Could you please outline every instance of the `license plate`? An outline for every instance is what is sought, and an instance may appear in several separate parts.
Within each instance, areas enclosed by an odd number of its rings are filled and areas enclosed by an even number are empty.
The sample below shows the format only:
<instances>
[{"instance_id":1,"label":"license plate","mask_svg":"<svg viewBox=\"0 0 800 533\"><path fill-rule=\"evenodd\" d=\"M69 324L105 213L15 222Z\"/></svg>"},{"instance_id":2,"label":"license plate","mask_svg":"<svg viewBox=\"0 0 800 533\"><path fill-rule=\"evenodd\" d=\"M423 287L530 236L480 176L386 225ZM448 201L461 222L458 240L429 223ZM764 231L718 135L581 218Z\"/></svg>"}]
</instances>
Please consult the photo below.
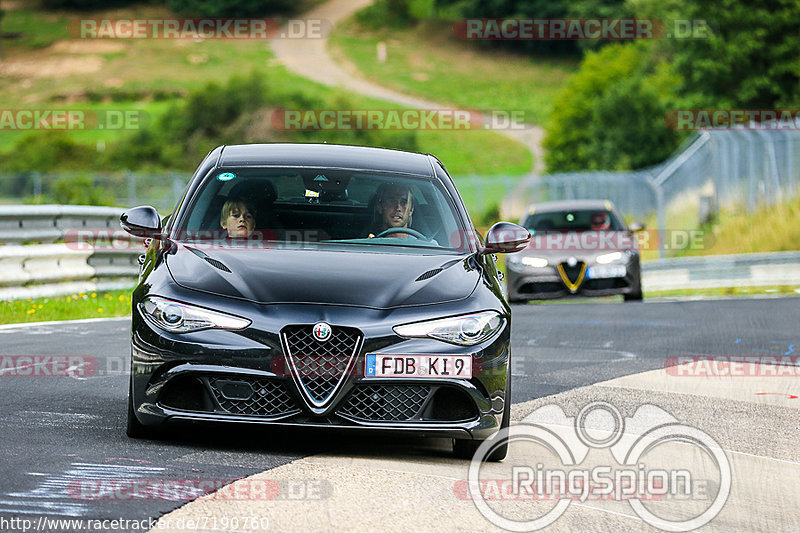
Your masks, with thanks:
<instances>
[{"instance_id":1,"label":"license plate","mask_svg":"<svg viewBox=\"0 0 800 533\"><path fill-rule=\"evenodd\" d=\"M403 378L426 378L430 377L461 378L472 378L472 356L409 355L393 354L373 354L366 354L365 377L370 378L390 378L394 377Z\"/></svg>"},{"instance_id":2,"label":"license plate","mask_svg":"<svg viewBox=\"0 0 800 533\"><path fill-rule=\"evenodd\" d=\"M605 278L625 277L626 273L627 273L625 265L610 265L606 266L593 266L588 269L587 277L592 279Z\"/></svg>"}]
</instances>

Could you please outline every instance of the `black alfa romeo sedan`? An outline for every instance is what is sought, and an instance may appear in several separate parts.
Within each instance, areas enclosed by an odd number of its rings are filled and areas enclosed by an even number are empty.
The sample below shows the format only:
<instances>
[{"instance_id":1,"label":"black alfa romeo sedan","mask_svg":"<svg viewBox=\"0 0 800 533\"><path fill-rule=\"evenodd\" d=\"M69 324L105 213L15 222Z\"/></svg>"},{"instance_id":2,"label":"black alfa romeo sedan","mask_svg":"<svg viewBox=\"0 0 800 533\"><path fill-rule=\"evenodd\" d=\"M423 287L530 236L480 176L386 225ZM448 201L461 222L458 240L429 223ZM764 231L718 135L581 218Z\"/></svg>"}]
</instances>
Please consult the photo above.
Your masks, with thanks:
<instances>
[{"instance_id":1,"label":"black alfa romeo sedan","mask_svg":"<svg viewBox=\"0 0 800 533\"><path fill-rule=\"evenodd\" d=\"M502 296L494 253L519 251L527 245L531 234L519 225L500 221L482 237L477 234L450 176L439 160L429 155L374 148L320 144L261 144L217 147L199 165L173 213L163 220L153 207L135 207L121 215L122 227L133 235L150 239L133 296L131 347L132 352L127 431L130 437L147 436L173 421L251 423L381 431L453 438L455 455L470 458L480 444L510 423L510 308ZM506 456L507 443L497 442L489 458L498 461Z\"/></svg>"}]
</instances>

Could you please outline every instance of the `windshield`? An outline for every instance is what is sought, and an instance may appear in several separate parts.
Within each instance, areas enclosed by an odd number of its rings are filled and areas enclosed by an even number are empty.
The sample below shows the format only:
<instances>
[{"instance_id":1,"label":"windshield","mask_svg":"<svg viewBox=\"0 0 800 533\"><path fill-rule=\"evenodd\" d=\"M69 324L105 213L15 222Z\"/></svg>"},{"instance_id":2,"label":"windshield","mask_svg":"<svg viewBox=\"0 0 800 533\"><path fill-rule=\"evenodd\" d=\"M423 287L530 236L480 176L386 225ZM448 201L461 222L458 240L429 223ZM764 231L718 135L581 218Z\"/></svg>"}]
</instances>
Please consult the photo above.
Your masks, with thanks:
<instances>
[{"instance_id":1,"label":"windshield","mask_svg":"<svg viewBox=\"0 0 800 533\"><path fill-rule=\"evenodd\" d=\"M393 247L467 250L469 245L457 236L466 234L462 223L455 213L452 200L437 181L421 177L336 169L279 169L243 168L239 169L219 169L209 176L195 195L178 229L179 240L190 241L214 240L234 244L238 243L269 242L274 246L283 243L294 245L328 243Z\"/></svg>"},{"instance_id":2,"label":"windshield","mask_svg":"<svg viewBox=\"0 0 800 533\"><path fill-rule=\"evenodd\" d=\"M623 223L610 211L602 209L588 209L586 210L570 210L536 213L527 218L524 225L526 229L538 231L585 231L622 230L626 229Z\"/></svg>"}]
</instances>

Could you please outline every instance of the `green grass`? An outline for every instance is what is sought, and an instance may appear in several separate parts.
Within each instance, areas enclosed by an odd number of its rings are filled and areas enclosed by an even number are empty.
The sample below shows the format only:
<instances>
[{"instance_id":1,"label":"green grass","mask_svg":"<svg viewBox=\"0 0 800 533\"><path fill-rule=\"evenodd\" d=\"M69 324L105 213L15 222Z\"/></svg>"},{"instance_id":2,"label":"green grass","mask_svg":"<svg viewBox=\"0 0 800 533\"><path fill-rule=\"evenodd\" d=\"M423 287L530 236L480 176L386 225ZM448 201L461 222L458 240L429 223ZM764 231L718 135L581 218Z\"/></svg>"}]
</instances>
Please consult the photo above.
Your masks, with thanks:
<instances>
[{"instance_id":1,"label":"green grass","mask_svg":"<svg viewBox=\"0 0 800 533\"><path fill-rule=\"evenodd\" d=\"M145 127L147 123L152 123L162 114L166 111L171 104L169 101L147 101L143 102L127 101L120 102L89 102L62 104L38 104L27 107L26 109L42 109L75 110L87 111L85 117L92 117L91 112L100 113L107 111L138 111L137 116L143 118L140 127ZM101 141L107 144L118 140L135 132L135 128L115 129L99 129L94 127L90 129L69 131L69 136L78 142L94 145ZM0 136L0 152L9 152L20 137L30 132L28 131L13 131ZM93 120L89 118L85 121L90 124Z\"/></svg>"},{"instance_id":2,"label":"green grass","mask_svg":"<svg viewBox=\"0 0 800 533\"><path fill-rule=\"evenodd\" d=\"M44 13L28 8L10 12L3 25L4 31L22 34L12 45L5 41L5 61L34 65L59 62L58 74L47 76L27 72L0 77L0 99L8 109L31 108L76 109L141 109L154 119L172 103L180 101L180 95L214 81L222 84L235 74L246 74L255 70L264 73L271 92L286 95L285 100L300 93L312 99L334 101L341 92L292 74L276 61L267 41L225 40L68 40L67 21L77 17L150 18L173 16L165 8L150 5L142 5L106 12ZM532 166L531 156L525 148L496 133L484 131L419 131L419 151L434 153L443 161L452 174L518 175ZM76 141L93 145L102 140L109 144L130 133L126 131L68 131ZM369 109L393 109L401 106L348 94L345 100L350 107ZM7 152L27 131L9 131L0 136L0 152ZM87 62L95 62L95 71L80 71ZM270 117L264 115L265 129L269 128Z\"/></svg>"},{"instance_id":3,"label":"green grass","mask_svg":"<svg viewBox=\"0 0 800 533\"><path fill-rule=\"evenodd\" d=\"M681 251L683 255L711 255L766 252L800 250L800 196L790 201L768 207L763 207L751 214L743 207L721 211L718 222L703 228L711 232L712 236L709 240L711 244L707 249Z\"/></svg>"},{"instance_id":4,"label":"green grass","mask_svg":"<svg viewBox=\"0 0 800 533\"><path fill-rule=\"evenodd\" d=\"M752 296L778 294L786 295L789 294L795 294L800 295L800 287L781 285L773 286L745 287L734 287L699 289L686 289L663 291L649 291L645 293L645 300L649 297L680 297L703 296L719 297L732 296Z\"/></svg>"},{"instance_id":5,"label":"green grass","mask_svg":"<svg viewBox=\"0 0 800 533\"><path fill-rule=\"evenodd\" d=\"M68 296L17 300L0 300L0 323L3 324L108 317L129 316L131 308L131 291L118 291L83 293L73 294Z\"/></svg>"},{"instance_id":6,"label":"green grass","mask_svg":"<svg viewBox=\"0 0 800 533\"><path fill-rule=\"evenodd\" d=\"M665 250L666 257L680 257L753 253L800 250L800 197L768 207L762 207L749 214L744 206L734 206L720 211L717 222L702 225L699 231L703 232L699 241L701 247ZM685 209L675 209L667 219L667 226L684 232L697 226L696 206ZM658 249L642 250L641 255L643 261L658 259ZM654 231L658 225L654 215L646 219L646 226Z\"/></svg>"},{"instance_id":7,"label":"green grass","mask_svg":"<svg viewBox=\"0 0 800 533\"><path fill-rule=\"evenodd\" d=\"M60 13L47 13L25 9L5 11L2 23L2 29L5 36L3 43L4 54L9 54L21 49L36 49L46 47L59 40L69 38L68 25L70 17Z\"/></svg>"},{"instance_id":8,"label":"green grass","mask_svg":"<svg viewBox=\"0 0 800 533\"><path fill-rule=\"evenodd\" d=\"M526 123L542 124L548 119L554 97L577 67L576 61L524 56L497 50L482 50L476 43L461 41L453 36L451 25L440 22L424 22L413 28L368 30L352 19L337 27L331 39L334 53L349 60L364 74L377 82L417 96L470 109L489 110L523 111ZM387 46L387 59L385 63L378 62L377 46L381 41Z\"/></svg>"}]
</instances>

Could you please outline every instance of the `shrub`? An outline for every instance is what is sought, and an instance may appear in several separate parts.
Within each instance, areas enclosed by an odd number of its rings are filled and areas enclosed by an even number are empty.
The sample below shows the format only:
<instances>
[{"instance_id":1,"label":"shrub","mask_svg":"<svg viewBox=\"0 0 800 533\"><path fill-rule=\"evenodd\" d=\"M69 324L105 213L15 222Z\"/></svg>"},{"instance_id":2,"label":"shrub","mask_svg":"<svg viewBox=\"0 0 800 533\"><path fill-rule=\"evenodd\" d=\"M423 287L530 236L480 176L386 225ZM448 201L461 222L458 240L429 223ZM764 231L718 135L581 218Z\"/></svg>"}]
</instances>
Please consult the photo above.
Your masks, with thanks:
<instances>
[{"instance_id":1,"label":"shrub","mask_svg":"<svg viewBox=\"0 0 800 533\"><path fill-rule=\"evenodd\" d=\"M178 13L190 17L262 17L292 10L294 3L290 0L168 0L167 4L169 8Z\"/></svg>"},{"instance_id":2,"label":"shrub","mask_svg":"<svg viewBox=\"0 0 800 533\"><path fill-rule=\"evenodd\" d=\"M60 204L85 205L108 206L114 205L114 200L112 195L102 187L95 185L90 177L83 175L73 177L64 177L60 178L53 184L50 192L47 196L50 201Z\"/></svg>"},{"instance_id":3,"label":"shrub","mask_svg":"<svg viewBox=\"0 0 800 533\"><path fill-rule=\"evenodd\" d=\"M664 118L669 102L663 95L669 92L669 86L678 82L663 65L651 65L651 55L647 43L610 44L597 52L589 52L578 71L557 98L546 132L545 141L547 169L551 172L598 169L614 169L619 170L642 167L662 161L678 144L679 136L665 126Z\"/></svg>"}]
</instances>

